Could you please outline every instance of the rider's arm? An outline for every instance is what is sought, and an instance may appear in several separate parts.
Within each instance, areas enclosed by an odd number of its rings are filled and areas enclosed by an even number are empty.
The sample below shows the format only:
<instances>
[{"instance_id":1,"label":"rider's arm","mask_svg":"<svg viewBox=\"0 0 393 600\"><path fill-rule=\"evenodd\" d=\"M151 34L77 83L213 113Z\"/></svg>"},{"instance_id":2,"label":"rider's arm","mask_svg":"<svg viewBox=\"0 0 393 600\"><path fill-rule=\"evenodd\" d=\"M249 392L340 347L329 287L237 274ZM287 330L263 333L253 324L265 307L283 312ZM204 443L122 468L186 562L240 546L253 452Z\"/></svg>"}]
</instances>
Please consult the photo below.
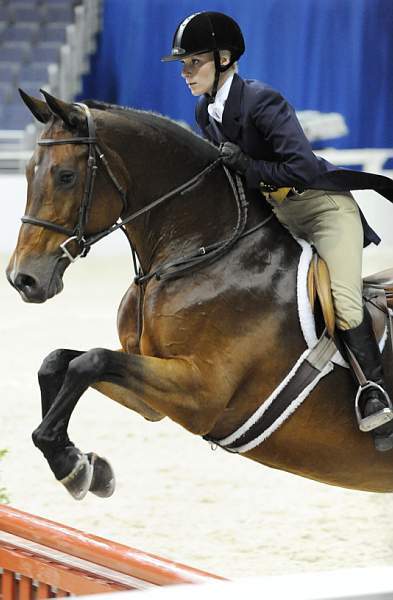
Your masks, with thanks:
<instances>
[{"instance_id":1,"label":"rider's arm","mask_svg":"<svg viewBox=\"0 0 393 600\"><path fill-rule=\"evenodd\" d=\"M261 181L265 183L279 187L285 186L304 187L314 179L320 172L319 159L314 155L311 146L304 133L293 109L287 101L277 92L269 88L258 95L256 100L250 108L250 117L256 129L271 150L274 160L250 160L250 166L246 174L247 183L250 187L258 188Z\"/></svg>"}]
</instances>

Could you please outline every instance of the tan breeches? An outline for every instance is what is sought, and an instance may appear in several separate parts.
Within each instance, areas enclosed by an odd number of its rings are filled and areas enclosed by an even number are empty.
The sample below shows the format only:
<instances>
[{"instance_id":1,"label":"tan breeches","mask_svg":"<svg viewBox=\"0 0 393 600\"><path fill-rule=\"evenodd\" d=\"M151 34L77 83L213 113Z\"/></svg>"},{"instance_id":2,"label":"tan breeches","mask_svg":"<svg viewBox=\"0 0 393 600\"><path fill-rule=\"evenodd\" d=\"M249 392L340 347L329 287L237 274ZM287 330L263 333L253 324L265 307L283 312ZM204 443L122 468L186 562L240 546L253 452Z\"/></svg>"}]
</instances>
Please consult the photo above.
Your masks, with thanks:
<instances>
[{"instance_id":1,"label":"tan breeches","mask_svg":"<svg viewBox=\"0 0 393 600\"><path fill-rule=\"evenodd\" d=\"M272 202L274 212L281 223L287 227L295 236L305 239L315 247L318 253L327 263L330 274L332 292L336 315L336 324L339 329L350 329L359 325L363 319L362 294L362 270L363 230L357 205L352 195L348 192L329 192L318 190L307 190L303 194L292 196L279 205Z\"/></svg>"}]
</instances>

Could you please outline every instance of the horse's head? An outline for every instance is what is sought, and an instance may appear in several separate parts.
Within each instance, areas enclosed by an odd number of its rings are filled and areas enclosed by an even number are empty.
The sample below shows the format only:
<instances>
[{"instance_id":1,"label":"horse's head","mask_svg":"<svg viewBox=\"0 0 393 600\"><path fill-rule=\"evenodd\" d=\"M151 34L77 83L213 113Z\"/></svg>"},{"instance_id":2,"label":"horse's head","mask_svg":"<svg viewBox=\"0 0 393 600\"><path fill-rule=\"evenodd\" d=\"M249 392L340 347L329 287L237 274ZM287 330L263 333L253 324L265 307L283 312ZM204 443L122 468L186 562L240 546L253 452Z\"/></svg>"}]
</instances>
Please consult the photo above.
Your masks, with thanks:
<instances>
[{"instance_id":1,"label":"horse's head","mask_svg":"<svg viewBox=\"0 0 393 600\"><path fill-rule=\"evenodd\" d=\"M94 121L86 107L61 101L44 92L45 102L21 92L22 99L36 118L45 125L37 146L26 168L27 184L27 202L16 248L7 267L7 278L26 302L43 302L61 291L63 273L72 260L83 252L85 238L110 227L119 217L123 209L121 194L126 184L122 165L116 162L117 155L102 142L97 140ZM110 163L110 168L97 168L96 162L100 159L106 161L102 154L103 150Z\"/></svg>"}]
</instances>

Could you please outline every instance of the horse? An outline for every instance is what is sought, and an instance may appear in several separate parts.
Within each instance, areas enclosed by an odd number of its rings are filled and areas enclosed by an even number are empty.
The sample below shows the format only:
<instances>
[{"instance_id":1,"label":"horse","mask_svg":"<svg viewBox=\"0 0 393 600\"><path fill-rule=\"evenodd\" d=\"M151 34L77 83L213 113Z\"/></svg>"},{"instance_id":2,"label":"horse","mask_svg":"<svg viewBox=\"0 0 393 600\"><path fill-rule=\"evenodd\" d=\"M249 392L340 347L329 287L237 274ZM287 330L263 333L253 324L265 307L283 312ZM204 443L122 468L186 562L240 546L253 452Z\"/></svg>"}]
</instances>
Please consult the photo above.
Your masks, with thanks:
<instances>
[{"instance_id":1,"label":"horse","mask_svg":"<svg viewBox=\"0 0 393 600\"><path fill-rule=\"evenodd\" d=\"M44 101L20 92L26 105L44 127L26 170L28 186L26 208L15 249L7 267L8 280L26 302L43 303L62 290L64 272L78 256L85 256L93 243L120 227L130 240L137 276L120 301L117 320L120 350L94 348L87 351L59 348L48 355L38 373L43 420L33 433L33 443L41 450L55 476L77 500L89 491L105 498L114 492L114 475L108 460L93 453L83 454L68 437L67 428L72 411L89 386L152 422L168 417L193 434L218 440L230 435L254 413L286 376L307 347L299 322L296 293L297 271L302 247L279 223L258 191L245 190L220 162L218 149L192 131L165 117L154 113L92 101L79 104L68 103L43 91ZM355 386L347 369L337 366L323 378L293 414L263 442L242 455L264 465L332 485L363 491L388 492L393 491L393 454L376 452L371 437L357 428L353 405ZM392 387L391 352L384 350L386 381Z\"/></svg>"}]
</instances>

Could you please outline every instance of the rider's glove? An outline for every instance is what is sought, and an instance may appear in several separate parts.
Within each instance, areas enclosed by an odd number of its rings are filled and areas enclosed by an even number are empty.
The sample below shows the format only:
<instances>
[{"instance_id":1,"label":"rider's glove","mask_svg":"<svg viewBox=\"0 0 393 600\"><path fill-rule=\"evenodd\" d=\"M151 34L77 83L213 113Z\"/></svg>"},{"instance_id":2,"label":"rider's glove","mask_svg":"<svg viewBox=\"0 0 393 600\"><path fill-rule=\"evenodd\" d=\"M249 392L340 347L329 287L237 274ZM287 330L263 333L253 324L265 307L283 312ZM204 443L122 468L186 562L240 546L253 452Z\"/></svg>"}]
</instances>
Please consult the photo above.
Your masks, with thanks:
<instances>
[{"instance_id":1,"label":"rider's glove","mask_svg":"<svg viewBox=\"0 0 393 600\"><path fill-rule=\"evenodd\" d=\"M224 142L220 147L220 152L222 159L224 165L229 168L237 172L242 175L244 175L251 164L251 159L235 144L231 142Z\"/></svg>"}]
</instances>

